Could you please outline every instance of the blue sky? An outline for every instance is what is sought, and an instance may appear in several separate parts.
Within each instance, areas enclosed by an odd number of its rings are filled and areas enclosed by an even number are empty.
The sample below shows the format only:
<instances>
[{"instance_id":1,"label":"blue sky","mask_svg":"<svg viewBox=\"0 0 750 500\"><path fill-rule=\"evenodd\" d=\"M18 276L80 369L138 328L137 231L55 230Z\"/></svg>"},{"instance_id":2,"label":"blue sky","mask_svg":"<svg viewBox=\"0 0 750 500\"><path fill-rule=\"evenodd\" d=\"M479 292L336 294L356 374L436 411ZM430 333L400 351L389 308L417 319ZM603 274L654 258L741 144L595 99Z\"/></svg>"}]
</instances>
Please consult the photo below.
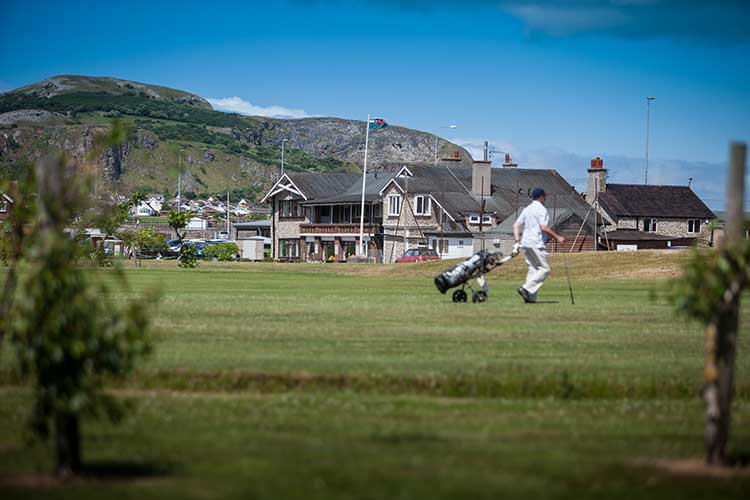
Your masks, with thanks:
<instances>
[{"instance_id":1,"label":"blue sky","mask_svg":"<svg viewBox=\"0 0 750 500\"><path fill-rule=\"evenodd\" d=\"M750 29L750 6L742 0L703 2L696 0L461 0L391 0L224 2L58 2L0 0L0 92L62 73L114 76L179 88L207 97L229 109L273 115L326 115L363 119L368 112L401 125L429 131L454 123L459 128L441 134L474 150L486 139L498 149L511 151L522 166L556 168L580 187L590 157L602 155L615 182L642 182L645 141L645 97L653 94L650 179L654 182L685 184L691 176L695 187L713 207L720 208L728 141L750 139Z\"/></svg>"}]
</instances>

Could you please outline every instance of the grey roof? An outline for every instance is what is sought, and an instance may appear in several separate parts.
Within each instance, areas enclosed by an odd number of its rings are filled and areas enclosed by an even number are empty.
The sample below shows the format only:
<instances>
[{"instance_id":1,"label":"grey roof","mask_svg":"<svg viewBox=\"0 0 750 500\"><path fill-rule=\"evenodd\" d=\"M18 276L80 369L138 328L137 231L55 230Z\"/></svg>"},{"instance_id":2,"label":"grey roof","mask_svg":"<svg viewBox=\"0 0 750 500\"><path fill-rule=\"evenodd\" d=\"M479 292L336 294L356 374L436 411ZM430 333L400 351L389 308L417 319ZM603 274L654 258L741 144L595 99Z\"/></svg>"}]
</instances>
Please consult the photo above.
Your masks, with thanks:
<instances>
[{"instance_id":1,"label":"grey roof","mask_svg":"<svg viewBox=\"0 0 750 500\"><path fill-rule=\"evenodd\" d=\"M357 179L348 188L341 192L333 193L326 197L316 198L303 203L303 205L350 203L361 202L362 176L357 174ZM365 201L370 202L378 200L380 192L391 179L395 177L395 173L373 173L367 175L365 187Z\"/></svg>"},{"instance_id":2,"label":"grey roof","mask_svg":"<svg viewBox=\"0 0 750 500\"><path fill-rule=\"evenodd\" d=\"M546 206L550 214L550 226L554 229L559 225L567 221L572 217L576 216L582 221L586 219L586 214L588 211L588 206L583 202L585 206L579 205L575 196L568 195L566 196L559 196L557 200L557 207L550 207L550 202L548 197ZM512 216L507 218L487 233L509 234L513 234L513 226L516 219L515 212ZM593 217L589 216L588 221L588 225L593 226Z\"/></svg>"},{"instance_id":3,"label":"grey roof","mask_svg":"<svg viewBox=\"0 0 750 500\"><path fill-rule=\"evenodd\" d=\"M647 216L660 217L715 219L715 215L695 193L687 186L636 185L628 184L607 184L606 191L599 194L599 200L602 208L614 218Z\"/></svg>"},{"instance_id":4,"label":"grey roof","mask_svg":"<svg viewBox=\"0 0 750 500\"><path fill-rule=\"evenodd\" d=\"M241 222L233 223L233 226L237 229L250 229L262 227L270 227L271 223L271 219L266 219L262 220L253 221L245 222Z\"/></svg>"},{"instance_id":5,"label":"grey roof","mask_svg":"<svg viewBox=\"0 0 750 500\"><path fill-rule=\"evenodd\" d=\"M361 174L351 173L334 173L326 174L307 172L291 172L286 174L292 181L304 194L307 199L311 200L316 198L329 197L335 194L346 191L357 179L361 178Z\"/></svg>"}]
</instances>

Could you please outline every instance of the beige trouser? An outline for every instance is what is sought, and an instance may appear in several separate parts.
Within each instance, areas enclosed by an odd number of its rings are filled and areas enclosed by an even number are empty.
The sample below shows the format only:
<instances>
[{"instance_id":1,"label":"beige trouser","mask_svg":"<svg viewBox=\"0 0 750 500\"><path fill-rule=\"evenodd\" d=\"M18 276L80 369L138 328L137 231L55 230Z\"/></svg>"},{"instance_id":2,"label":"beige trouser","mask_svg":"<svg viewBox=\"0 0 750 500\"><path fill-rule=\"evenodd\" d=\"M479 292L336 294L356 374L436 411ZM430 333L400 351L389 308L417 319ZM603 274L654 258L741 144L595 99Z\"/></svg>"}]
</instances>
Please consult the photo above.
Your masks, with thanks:
<instances>
[{"instance_id":1,"label":"beige trouser","mask_svg":"<svg viewBox=\"0 0 750 500\"><path fill-rule=\"evenodd\" d=\"M541 249L526 247L523 248L528 269L526 280L523 287L529 294L530 300L536 301L538 292L550 271L550 267L548 261L547 253L545 249Z\"/></svg>"}]
</instances>

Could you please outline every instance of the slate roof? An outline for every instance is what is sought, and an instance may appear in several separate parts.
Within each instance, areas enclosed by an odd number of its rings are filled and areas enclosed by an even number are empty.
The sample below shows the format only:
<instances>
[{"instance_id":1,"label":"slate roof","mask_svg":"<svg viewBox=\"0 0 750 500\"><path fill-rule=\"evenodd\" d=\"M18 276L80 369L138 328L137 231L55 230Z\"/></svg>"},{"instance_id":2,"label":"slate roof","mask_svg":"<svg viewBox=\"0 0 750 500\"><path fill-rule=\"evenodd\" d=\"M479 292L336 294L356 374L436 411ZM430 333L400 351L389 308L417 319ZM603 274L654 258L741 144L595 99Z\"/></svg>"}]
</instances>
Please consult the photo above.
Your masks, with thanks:
<instances>
[{"instance_id":1,"label":"slate roof","mask_svg":"<svg viewBox=\"0 0 750 500\"><path fill-rule=\"evenodd\" d=\"M354 183L361 178L361 174L351 173L333 173L325 174L309 172L288 172L287 175L292 181L305 195L310 200L323 197L328 197L336 193L340 193L345 191Z\"/></svg>"},{"instance_id":2,"label":"slate roof","mask_svg":"<svg viewBox=\"0 0 750 500\"><path fill-rule=\"evenodd\" d=\"M338 193L329 193L326 197L311 199L301 204L305 205L327 204L348 203L361 202L362 179L362 175L356 174L356 180L352 183L344 190ZM393 173L373 173L367 175L365 187L365 200L368 202L376 201L380 198L379 194L383 187L396 175ZM306 191L300 186L303 191L307 195Z\"/></svg>"},{"instance_id":3,"label":"slate roof","mask_svg":"<svg viewBox=\"0 0 750 500\"><path fill-rule=\"evenodd\" d=\"M430 194L458 223L446 219L443 226L446 231L467 231L460 223L469 214L479 213L481 198L472 193L472 167L459 167L407 165L411 177L396 177L396 172L367 174L365 199L369 202L379 200L381 191L392 180L403 190L411 194ZM567 210L584 218L590 206L556 170L515 168L491 168L491 195L484 198L485 204L485 213L495 214L501 219L515 219L517 203L519 211L531 202L530 193L533 188L542 187L548 194L548 209L552 212L553 195L557 194L557 209L560 214ZM307 198L303 205L358 203L361 199L361 174L329 174L288 172L288 176Z\"/></svg>"},{"instance_id":4,"label":"slate roof","mask_svg":"<svg viewBox=\"0 0 750 500\"><path fill-rule=\"evenodd\" d=\"M613 217L617 219L624 217L660 217L714 219L715 215L695 193L688 186L635 185L627 184L608 184L605 192L599 194L599 200L602 208Z\"/></svg>"}]
</instances>

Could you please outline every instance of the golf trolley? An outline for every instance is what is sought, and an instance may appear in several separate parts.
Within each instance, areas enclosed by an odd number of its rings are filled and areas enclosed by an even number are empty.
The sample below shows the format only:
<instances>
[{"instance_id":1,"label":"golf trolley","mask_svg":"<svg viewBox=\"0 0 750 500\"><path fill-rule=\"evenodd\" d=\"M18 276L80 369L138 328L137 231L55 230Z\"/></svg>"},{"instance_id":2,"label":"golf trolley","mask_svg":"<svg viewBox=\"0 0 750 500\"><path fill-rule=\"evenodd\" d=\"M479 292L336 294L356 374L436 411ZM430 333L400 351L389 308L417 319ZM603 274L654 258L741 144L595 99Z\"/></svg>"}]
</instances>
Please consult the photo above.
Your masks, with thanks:
<instances>
[{"instance_id":1,"label":"golf trolley","mask_svg":"<svg viewBox=\"0 0 750 500\"><path fill-rule=\"evenodd\" d=\"M453 302L467 302L468 296L466 290L467 286L472 294L472 302L479 303L486 302L488 295L488 287L486 281L485 274L511 260L513 256L504 256L499 252L480 251L471 257L439 275L435 279L435 285L443 295L450 289L460 286L461 288L453 292L452 297ZM469 283L472 279L476 280L476 289Z\"/></svg>"}]
</instances>

